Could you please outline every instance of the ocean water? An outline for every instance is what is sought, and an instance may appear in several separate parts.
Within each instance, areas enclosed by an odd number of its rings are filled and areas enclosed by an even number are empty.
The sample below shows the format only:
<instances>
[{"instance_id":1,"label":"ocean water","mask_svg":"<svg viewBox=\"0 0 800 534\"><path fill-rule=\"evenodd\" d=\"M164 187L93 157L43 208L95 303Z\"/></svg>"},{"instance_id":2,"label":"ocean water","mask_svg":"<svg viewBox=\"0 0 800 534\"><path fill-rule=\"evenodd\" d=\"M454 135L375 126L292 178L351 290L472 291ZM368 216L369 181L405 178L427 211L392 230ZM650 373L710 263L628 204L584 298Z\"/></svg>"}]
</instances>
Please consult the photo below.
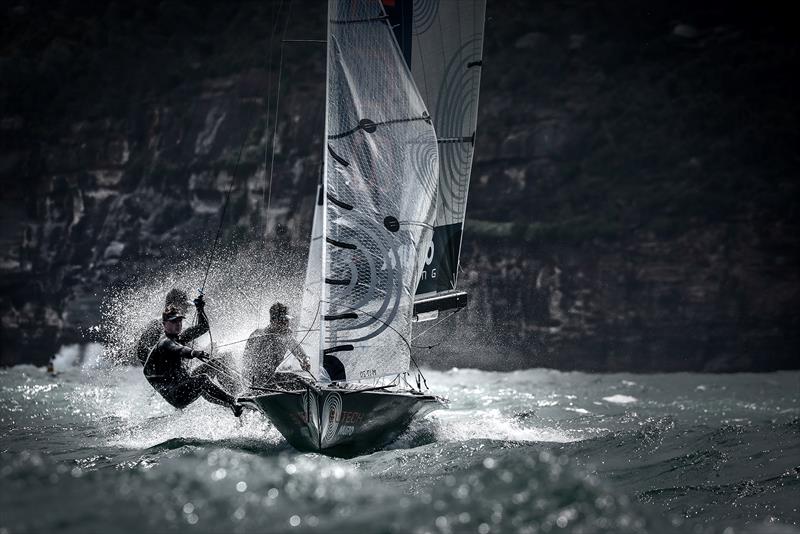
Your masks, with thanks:
<instances>
[{"instance_id":1,"label":"ocean water","mask_svg":"<svg viewBox=\"0 0 800 534\"><path fill-rule=\"evenodd\" d=\"M227 410L199 401L180 413L152 393L137 368L70 368L53 378L40 368L20 366L0 371L0 533L47 532L477 532L643 532L800 533L800 373L715 375L699 374L641 375L568 373L539 369L501 373L465 369L425 373L433 391L450 398L451 408L418 421L388 449L348 460L296 452L259 413L249 412L237 421Z\"/></svg>"}]
</instances>

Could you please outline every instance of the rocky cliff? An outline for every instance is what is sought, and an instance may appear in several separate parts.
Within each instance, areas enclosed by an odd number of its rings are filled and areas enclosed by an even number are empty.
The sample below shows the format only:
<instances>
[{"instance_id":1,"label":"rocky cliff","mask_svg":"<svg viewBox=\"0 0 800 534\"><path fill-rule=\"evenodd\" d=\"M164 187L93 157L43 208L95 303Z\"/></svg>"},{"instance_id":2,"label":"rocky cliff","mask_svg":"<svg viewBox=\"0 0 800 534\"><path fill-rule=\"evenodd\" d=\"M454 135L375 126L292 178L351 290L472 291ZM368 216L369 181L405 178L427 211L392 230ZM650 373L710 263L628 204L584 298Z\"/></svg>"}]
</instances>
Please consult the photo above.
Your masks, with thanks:
<instances>
[{"instance_id":1,"label":"rocky cliff","mask_svg":"<svg viewBox=\"0 0 800 534\"><path fill-rule=\"evenodd\" d=\"M474 365L491 368L534 366L600 370L764 370L797 366L798 330L797 209L798 84L793 78L800 47L783 13L722 3L550 1L520 2L489 2L477 146L459 283L471 292L471 306L414 342L430 365ZM315 185L319 173L324 102L324 48L316 43L281 43L281 39L321 39L324 35L324 3L248 2L225 5L213 2L61 3L21 1L2 7L3 46L0 50L0 177L3 186L0 240L0 363L45 362L61 343L79 341L100 318L100 302L110 289L182 262L198 267L205 263L228 189L232 194L220 239L228 250L263 242L262 248L302 256L308 238Z\"/></svg>"}]
</instances>

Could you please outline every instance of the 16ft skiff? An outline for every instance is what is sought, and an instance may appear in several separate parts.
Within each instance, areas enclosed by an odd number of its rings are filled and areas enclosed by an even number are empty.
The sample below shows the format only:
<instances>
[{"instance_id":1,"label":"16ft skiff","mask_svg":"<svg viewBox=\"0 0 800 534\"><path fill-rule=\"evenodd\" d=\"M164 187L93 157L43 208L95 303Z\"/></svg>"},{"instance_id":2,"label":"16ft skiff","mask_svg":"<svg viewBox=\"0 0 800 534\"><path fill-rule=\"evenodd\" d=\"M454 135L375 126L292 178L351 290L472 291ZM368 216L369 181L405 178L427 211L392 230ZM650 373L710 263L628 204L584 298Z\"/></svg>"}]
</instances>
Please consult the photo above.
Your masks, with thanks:
<instances>
[{"instance_id":1,"label":"16ft skiff","mask_svg":"<svg viewBox=\"0 0 800 534\"><path fill-rule=\"evenodd\" d=\"M328 0L326 107L324 170L314 214L298 340L311 361L310 373L298 373L291 386L269 385L240 400L262 411L295 448L347 457L384 446L407 428L412 418L446 406L444 399L424 392L418 374L414 385L411 353L412 325L417 321L435 319L440 312L466 306L466 293L456 290L458 263L474 145L482 53L485 0Z\"/></svg>"}]
</instances>

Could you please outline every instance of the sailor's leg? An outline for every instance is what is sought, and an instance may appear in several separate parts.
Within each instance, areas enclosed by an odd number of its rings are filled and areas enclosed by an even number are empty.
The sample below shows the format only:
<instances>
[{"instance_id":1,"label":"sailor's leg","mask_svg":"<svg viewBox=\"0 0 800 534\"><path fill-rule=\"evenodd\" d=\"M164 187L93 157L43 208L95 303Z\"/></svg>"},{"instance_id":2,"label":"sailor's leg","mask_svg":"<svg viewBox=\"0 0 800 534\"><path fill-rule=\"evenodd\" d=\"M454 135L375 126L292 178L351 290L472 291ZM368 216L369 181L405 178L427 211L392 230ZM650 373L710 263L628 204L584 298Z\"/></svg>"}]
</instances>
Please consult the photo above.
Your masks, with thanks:
<instances>
[{"instance_id":1,"label":"sailor's leg","mask_svg":"<svg viewBox=\"0 0 800 534\"><path fill-rule=\"evenodd\" d=\"M201 394L201 389L199 384L190 379L167 383L154 383L153 386L163 398L173 406L180 409L184 408L199 398Z\"/></svg>"},{"instance_id":2,"label":"sailor's leg","mask_svg":"<svg viewBox=\"0 0 800 534\"><path fill-rule=\"evenodd\" d=\"M192 372L192 376L206 375L214 379L221 385L224 390L232 392L237 392L241 387L241 381L237 375L237 371L233 369L230 358L223 356L204 363L195 368Z\"/></svg>"},{"instance_id":3,"label":"sailor's leg","mask_svg":"<svg viewBox=\"0 0 800 534\"><path fill-rule=\"evenodd\" d=\"M197 385L203 398L210 402L231 408L237 416L241 414L242 408L236 401L234 397L215 384L206 374L192 376L191 380Z\"/></svg>"}]
</instances>

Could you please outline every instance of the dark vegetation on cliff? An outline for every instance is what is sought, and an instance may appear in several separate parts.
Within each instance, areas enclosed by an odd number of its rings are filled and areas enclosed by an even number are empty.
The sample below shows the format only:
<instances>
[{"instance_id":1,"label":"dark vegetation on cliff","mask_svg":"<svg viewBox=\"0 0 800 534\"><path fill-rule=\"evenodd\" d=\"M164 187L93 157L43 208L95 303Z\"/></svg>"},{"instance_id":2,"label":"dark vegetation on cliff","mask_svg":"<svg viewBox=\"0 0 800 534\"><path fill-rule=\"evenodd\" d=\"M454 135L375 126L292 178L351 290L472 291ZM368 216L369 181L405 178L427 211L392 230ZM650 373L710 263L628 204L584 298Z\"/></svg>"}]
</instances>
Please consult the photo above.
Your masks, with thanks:
<instances>
[{"instance_id":1,"label":"dark vegetation on cliff","mask_svg":"<svg viewBox=\"0 0 800 534\"><path fill-rule=\"evenodd\" d=\"M492 368L538 366L600 370L765 370L797 366L798 333L797 204L800 109L796 76L800 47L788 13L768 6L745 7L725 2L563 1L489 2L477 146L464 243L461 284L472 292L472 304L449 324L460 332L423 356L432 365L475 365ZM0 364L46 360L60 343L81 339L84 328L97 322L102 290L181 255L203 256L241 145L245 149L223 241L231 245L261 239L266 224L272 244L303 252L306 246L322 136L324 48L313 44L284 44L270 217L263 220L267 172L264 145L272 146L274 119L265 112L277 96L280 37L291 5L287 38L319 39L324 36L324 2L10 2L0 10L0 178L3 187L0 240ZM433 346L448 333L445 327L418 341Z\"/></svg>"}]
</instances>

